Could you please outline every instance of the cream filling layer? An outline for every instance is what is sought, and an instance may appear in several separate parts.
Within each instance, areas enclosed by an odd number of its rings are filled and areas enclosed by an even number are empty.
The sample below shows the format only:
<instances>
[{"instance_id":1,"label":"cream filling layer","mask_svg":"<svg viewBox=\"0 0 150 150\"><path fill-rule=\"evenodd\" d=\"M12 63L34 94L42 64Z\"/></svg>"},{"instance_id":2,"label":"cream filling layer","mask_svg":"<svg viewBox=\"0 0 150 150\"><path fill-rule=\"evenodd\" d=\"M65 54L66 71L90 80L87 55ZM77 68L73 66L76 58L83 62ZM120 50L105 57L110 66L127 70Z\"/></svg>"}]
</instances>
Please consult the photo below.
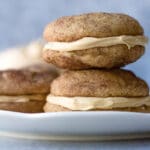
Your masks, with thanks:
<instances>
[{"instance_id":1,"label":"cream filling layer","mask_svg":"<svg viewBox=\"0 0 150 150\"><path fill-rule=\"evenodd\" d=\"M70 42L49 42L46 44L45 45L44 50L64 51L70 51L83 50L91 48L102 47L106 47L115 45L122 44L126 45L129 49L137 45L146 46L144 45L148 42L148 38L144 36L133 36L121 35L123 36L118 36L102 38L86 37L83 38L76 41Z\"/></svg>"},{"instance_id":2,"label":"cream filling layer","mask_svg":"<svg viewBox=\"0 0 150 150\"><path fill-rule=\"evenodd\" d=\"M105 98L99 97L63 97L48 95L47 98L47 102L50 103L62 106L72 110L84 110L101 109L105 109L122 108L131 107L135 107L144 106L142 105L150 106L150 96L142 97L133 98L121 97L109 97Z\"/></svg>"},{"instance_id":3,"label":"cream filling layer","mask_svg":"<svg viewBox=\"0 0 150 150\"><path fill-rule=\"evenodd\" d=\"M0 102L29 102L31 100L37 100L38 101L46 99L45 98L45 96L43 95L26 95L12 96L1 95L0 98Z\"/></svg>"}]
</instances>

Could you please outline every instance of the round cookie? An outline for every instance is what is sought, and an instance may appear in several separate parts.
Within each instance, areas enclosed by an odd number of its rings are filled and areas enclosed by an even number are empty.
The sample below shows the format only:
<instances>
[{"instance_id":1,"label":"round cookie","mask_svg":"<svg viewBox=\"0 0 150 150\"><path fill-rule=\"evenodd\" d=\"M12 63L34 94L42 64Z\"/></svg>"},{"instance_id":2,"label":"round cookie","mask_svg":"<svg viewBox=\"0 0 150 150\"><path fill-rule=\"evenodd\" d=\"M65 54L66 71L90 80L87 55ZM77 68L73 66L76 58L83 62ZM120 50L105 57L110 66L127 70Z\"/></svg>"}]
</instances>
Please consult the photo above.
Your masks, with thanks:
<instances>
[{"instance_id":1,"label":"round cookie","mask_svg":"<svg viewBox=\"0 0 150 150\"><path fill-rule=\"evenodd\" d=\"M136 19L124 14L106 13L88 13L90 14L85 14L73 16L62 17L51 23L45 28L44 35L45 40L49 42L72 42L81 39L85 37L93 37L98 38L113 37L125 35L130 36L137 36L145 34L144 33L143 29ZM49 48L44 50L42 55L43 55L44 60L57 66L61 68L68 69L77 69L100 68L107 68L120 67L130 63L134 62L144 54L144 46L136 45L129 49L125 44L118 44L114 45L105 47L98 47L81 50L67 51L52 50Z\"/></svg>"},{"instance_id":2,"label":"round cookie","mask_svg":"<svg viewBox=\"0 0 150 150\"><path fill-rule=\"evenodd\" d=\"M43 52L43 56L44 60L57 66L61 68L68 69L77 69L100 68L109 68L125 66L127 64L131 63L135 61L143 55L145 50L143 46L138 46L133 47L130 49L128 49L126 45L116 45L114 46L106 47L90 48L92 49L73 51L69 52L55 51L50 50L46 50Z\"/></svg>"},{"instance_id":3,"label":"round cookie","mask_svg":"<svg viewBox=\"0 0 150 150\"><path fill-rule=\"evenodd\" d=\"M143 34L143 30L138 21L133 18L129 16L124 14L108 13L87 13L89 14L76 15L72 16L62 17L51 23L45 28L44 34L44 38L48 41L52 41L67 42L74 41L80 39L84 37L95 37L99 38L106 37L124 35L141 35Z\"/></svg>"},{"instance_id":4,"label":"round cookie","mask_svg":"<svg viewBox=\"0 0 150 150\"><path fill-rule=\"evenodd\" d=\"M67 71L63 73L51 83L51 94L55 96L76 97L74 96L89 97L139 97L148 96L149 94L149 89L147 84L142 80L134 75L132 72L121 69L112 69L108 70L85 70L71 71Z\"/></svg>"},{"instance_id":5,"label":"round cookie","mask_svg":"<svg viewBox=\"0 0 150 150\"><path fill-rule=\"evenodd\" d=\"M34 67L25 68L21 70L14 70L0 71L0 109L2 110L6 110L19 112L34 113L39 112L43 112L43 107L45 103L46 98L46 94L48 94L50 89L50 85L49 85L54 78L57 77L58 73L56 71L47 69L46 68L40 69L41 66L37 67L32 66Z\"/></svg>"},{"instance_id":6,"label":"round cookie","mask_svg":"<svg viewBox=\"0 0 150 150\"><path fill-rule=\"evenodd\" d=\"M27 70L14 70L0 71L0 95L16 95L33 94L45 94L49 92L49 85L52 80L58 75L56 72L49 70L43 71L33 71L29 70L25 69Z\"/></svg>"}]
</instances>

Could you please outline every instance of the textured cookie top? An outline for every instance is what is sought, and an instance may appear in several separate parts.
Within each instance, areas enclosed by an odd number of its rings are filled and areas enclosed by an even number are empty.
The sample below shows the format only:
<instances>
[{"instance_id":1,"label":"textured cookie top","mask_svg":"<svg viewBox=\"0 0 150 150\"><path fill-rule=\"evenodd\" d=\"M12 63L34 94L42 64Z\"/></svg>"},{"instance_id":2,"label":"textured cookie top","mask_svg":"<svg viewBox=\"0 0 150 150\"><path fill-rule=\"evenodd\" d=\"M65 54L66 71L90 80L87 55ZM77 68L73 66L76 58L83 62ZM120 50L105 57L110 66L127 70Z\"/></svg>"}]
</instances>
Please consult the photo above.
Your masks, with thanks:
<instances>
[{"instance_id":1,"label":"textured cookie top","mask_svg":"<svg viewBox=\"0 0 150 150\"><path fill-rule=\"evenodd\" d=\"M62 74L52 82L51 87L51 94L57 96L66 96L70 97L75 96L96 97L136 97L145 96L149 95L149 89L146 83L142 80L135 76L132 72L119 69L116 69L112 70L90 70L72 71L68 71Z\"/></svg>"},{"instance_id":2,"label":"textured cookie top","mask_svg":"<svg viewBox=\"0 0 150 150\"><path fill-rule=\"evenodd\" d=\"M42 94L49 93L50 87L49 85L52 80L57 76L57 73L52 71L48 71L40 72L25 70L8 70L6 71L0 71L0 94L3 95L13 95L38 94Z\"/></svg>"},{"instance_id":3,"label":"textured cookie top","mask_svg":"<svg viewBox=\"0 0 150 150\"><path fill-rule=\"evenodd\" d=\"M97 38L114 36L127 35L141 35L143 34L143 30L138 21L133 18L129 16L124 14L106 13L88 13L90 14L85 14L72 16L62 17L51 23L45 28L44 34L44 38L48 41L54 41L67 42L76 40L80 39L84 37L99 37Z\"/></svg>"}]
</instances>

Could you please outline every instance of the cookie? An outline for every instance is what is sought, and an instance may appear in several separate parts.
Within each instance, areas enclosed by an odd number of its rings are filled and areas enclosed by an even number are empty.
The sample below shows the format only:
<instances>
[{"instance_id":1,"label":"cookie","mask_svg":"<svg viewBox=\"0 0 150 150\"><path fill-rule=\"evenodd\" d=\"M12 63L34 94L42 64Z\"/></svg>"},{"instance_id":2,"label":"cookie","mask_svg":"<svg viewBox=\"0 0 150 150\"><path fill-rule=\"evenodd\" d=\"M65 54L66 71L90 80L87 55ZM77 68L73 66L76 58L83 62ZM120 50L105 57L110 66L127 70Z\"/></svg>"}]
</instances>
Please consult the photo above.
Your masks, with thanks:
<instances>
[{"instance_id":1,"label":"cookie","mask_svg":"<svg viewBox=\"0 0 150 150\"><path fill-rule=\"evenodd\" d=\"M33 94L45 94L49 92L49 85L52 80L57 76L57 74L56 72L46 71L42 72L23 70L8 70L6 71L0 71L0 95L16 95Z\"/></svg>"},{"instance_id":2,"label":"cookie","mask_svg":"<svg viewBox=\"0 0 150 150\"><path fill-rule=\"evenodd\" d=\"M67 42L74 41L80 39L84 37L98 37L98 38L114 36L125 35L141 35L143 34L143 30L141 26L138 22L138 21L133 18L129 16L124 14L106 13L89 13L87 14L83 14L79 15L62 17L53 22L46 26L45 30L44 31L44 38L48 41L52 41Z\"/></svg>"},{"instance_id":3,"label":"cookie","mask_svg":"<svg viewBox=\"0 0 150 150\"><path fill-rule=\"evenodd\" d=\"M57 77L58 73L53 70L48 70L45 68L44 70L40 70L40 67L31 67L29 68L25 68L21 70L12 70L0 71L0 109L2 110L6 110L20 112L32 113L39 112L43 112L43 107L45 103L46 97L50 90L50 84L52 80L56 77Z\"/></svg>"},{"instance_id":4,"label":"cookie","mask_svg":"<svg viewBox=\"0 0 150 150\"><path fill-rule=\"evenodd\" d=\"M117 46L103 47L93 48L91 49L79 51L64 52L56 51L46 50L43 52L43 56L44 60L57 66L58 67L65 69L69 69L73 70L78 69L100 68L106 68L121 67L126 65L135 61L143 55L145 50L143 46L136 46L129 49L124 45L115 45Z\"/></svg>"},{"instance_id":5,"label":"cookie","mask_svg":"<svg viewBox=\"0 0 150 150\"><path fill-rule=\"evenodd\" d=\"M68 71L64 72L51 83L51 93L47 97L47 101L44 107L44 111L47 112L71 111L88 111L95 110L93 111L110 110L126 111L145 112L150 112L150 103L149 88L145 81L136 76L130 71L121 69L99 70L90 69L88 70L84 70Z\"/></svg>"},{"instance_id":6,"label":"cookie","mask_svg":"<svg viewBox=\"0 0 150 150\"><path fill-rule=\"evenodd\" d=\"M134 62L141 57L144 53L145 49L144 47L148 39L143 35L144 33L143 29L136 19L124 14L104 13L88 13L90 14L85 14L73 16L62 17L51 23L45 28L44 35L45 40L48 42L45 47L42 53L44 60L57 66L61 68L68 69L78 69L101 68L111 68L124 66L127 64Z\"/></svg>"},{"instance_id":7,"label":"cookie","mask_svg":"<svg viewBox=\"0 0 150 150\"><path fill-rule=\"evenodd\" d=\"M125 70L121 69L100 70L95 70L91 69L92 70L85 70L67 71L63 73L51 83L51 94L55 96L61 96L72 97L76 96L87 97L135 97L148 96L149 94L149 90L148 86L144 81L139 78L135 76L135 74L130 71Z\"/></svg>"},{"instance_id":8,"label":"cookie","mask_svg":"<svg viewBox=\"0 0 150 150\"><path fill-rule=\"evenodd\" d=\"M88 111L95 110L93 111L110 110L125 111L146 112L150 112L150 103L149 88L145 81L139 78L133 73L130 71L121 69L99 70L90 69L88 70L84 70L68 71L64 72L51 83L51 93L47 97L47 101L44 107L44 111L47 112L71 111Z\"/></svg>"}]
</instances>

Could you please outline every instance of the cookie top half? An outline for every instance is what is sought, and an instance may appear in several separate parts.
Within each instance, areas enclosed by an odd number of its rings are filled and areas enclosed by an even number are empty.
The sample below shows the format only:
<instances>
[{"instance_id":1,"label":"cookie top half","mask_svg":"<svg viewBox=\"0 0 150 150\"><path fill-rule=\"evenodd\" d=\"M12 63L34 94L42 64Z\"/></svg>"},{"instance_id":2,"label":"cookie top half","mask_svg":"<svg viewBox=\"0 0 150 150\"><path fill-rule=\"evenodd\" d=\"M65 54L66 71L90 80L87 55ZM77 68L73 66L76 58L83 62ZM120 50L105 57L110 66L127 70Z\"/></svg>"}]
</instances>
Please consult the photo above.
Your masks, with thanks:
<instances>
[{"instance_id":1,"label":"cookie top half","mask_svg":"<svg viewBox=\"0 0 150 150\"><path fill-rule=\"evenodd\" d=\"M51 83L51 94L55 96L63 96L72 97L76 96L87 97L135 97L148 96L149 94L149 89L147 85L144 81L137 77L130 71L128 71L120 69L112 69L108 70L88 70L68 71L63 73Z\"/></svg>"},{"instance_id":2,"label":"cookie top half","mask_svg":"<svg viewBox=\"0 0 150 150\"><path fill-rule=\"evenodd\" d=\"M19 95L36 94L44 94L49 93L50 87L50 83L57 75L57 73L53 71L49 70L45 71L21 70L8 70L6 71L0 71L0 95Z\"/></svg>"},{"instance_id":3,"label":"cookie top half","mask_svg":"<svg viewBox=\"0 0 150 150\"><path fill-rule=\"evenodd\" d=\"M89 14L76 15L72 16L62 17L51 23L45 28L44 34L44 38L48 41L68 42L73 41L80 39L84 37L94 37L98 38L115 36L126 35L143 35L143 29L137 20L129 16L124 14L108 13L87 13Z\"/></svg>"}]
</instances>

